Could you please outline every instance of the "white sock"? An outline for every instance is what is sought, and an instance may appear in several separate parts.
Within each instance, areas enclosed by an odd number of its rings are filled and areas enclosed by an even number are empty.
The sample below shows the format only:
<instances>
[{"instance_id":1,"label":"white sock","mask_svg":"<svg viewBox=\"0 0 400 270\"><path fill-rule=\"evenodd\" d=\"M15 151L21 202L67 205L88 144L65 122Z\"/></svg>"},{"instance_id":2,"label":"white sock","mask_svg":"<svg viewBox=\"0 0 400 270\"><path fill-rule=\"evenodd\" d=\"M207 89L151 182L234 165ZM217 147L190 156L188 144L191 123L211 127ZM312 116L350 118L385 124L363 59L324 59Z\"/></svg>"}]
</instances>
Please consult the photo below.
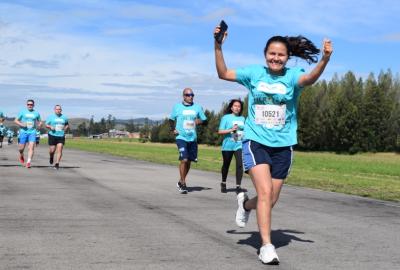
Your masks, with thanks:
<instances>
[{"instance_id":1,"label":"white sock","mask_svg":"<svg viewBox=\"0 0 400 270\"><path fill-rule=\"evenodd\" d=\"M29 164L31 161L31 159L29 157L27 161Z\"/></svg>"}]
</instances>

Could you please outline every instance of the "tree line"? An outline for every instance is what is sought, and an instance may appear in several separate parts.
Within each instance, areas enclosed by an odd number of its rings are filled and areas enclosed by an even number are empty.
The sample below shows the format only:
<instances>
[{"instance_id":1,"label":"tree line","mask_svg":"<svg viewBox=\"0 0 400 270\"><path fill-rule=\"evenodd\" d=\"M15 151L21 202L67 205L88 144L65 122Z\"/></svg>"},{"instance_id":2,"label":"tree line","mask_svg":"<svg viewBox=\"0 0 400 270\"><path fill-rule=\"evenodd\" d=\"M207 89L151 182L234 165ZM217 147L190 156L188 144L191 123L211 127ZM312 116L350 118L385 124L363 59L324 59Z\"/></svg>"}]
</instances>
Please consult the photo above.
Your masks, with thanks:
<instances>
[{"instance_id":1,"label":"tree line","mask_svg":"<svg viewBox=\"0 0 400 270\"><path fill-rule=\"evenodd\" d=\"M329 151L354 153L361 152L375 152L400 151L400 79L398 74L394 77L391 70L381 71L377 77L372 73L364 80L356 77L353 72L348 72L340 79L337 74L329 81L323 80L311 86L305 88L300 97L298 107L298 149L314 151ZM205 113L208 119L207 127L202 126L198 127L198 140L199 144L220 145L223 137L217 134L219 122L228 103L224 103L218 112L206 110ZM150 141L155 142L174 142L175 138L171 132L167 118L157 125L151 129ZM243 115L247 115L247 99L245 97Z\"/></svg>"},{"instance_id":2,"label":"tree line","mask_svg":"<svg viewBox=\"0 0 400 270\"><path fill-rule=\"evenodd\" d=\"M72 130L73 136L88 136L102 134L107 133L113 129L121 129L131 133L135 132L139 132L144 137L149 137L150 129L152 125L152 121L147 118L144 118L143 123L137 122L133 119L127 120L118 120L110 114L106 117L108 118L102 117L97 123L94 119L94 116L91 116L90 120L81 122L77 127Z\"/></svg>"},{"instance_id":3,"label":"tree line","mask_svg":"<svg viewBox=\"0 0 400 270\"><path fill-rule=\"evenodd\" d=\"M106 120L106 118L102 117L99 122L95 122L94 120L94 116L91 116L89 123L83 122L80 124L78 126L75 130L72 130L73 135L76 136L90 136L88 135L107 133L110 131L108 130L114 129L116 124L116 118L109 114Z\"/></svg>"}]
</instances>

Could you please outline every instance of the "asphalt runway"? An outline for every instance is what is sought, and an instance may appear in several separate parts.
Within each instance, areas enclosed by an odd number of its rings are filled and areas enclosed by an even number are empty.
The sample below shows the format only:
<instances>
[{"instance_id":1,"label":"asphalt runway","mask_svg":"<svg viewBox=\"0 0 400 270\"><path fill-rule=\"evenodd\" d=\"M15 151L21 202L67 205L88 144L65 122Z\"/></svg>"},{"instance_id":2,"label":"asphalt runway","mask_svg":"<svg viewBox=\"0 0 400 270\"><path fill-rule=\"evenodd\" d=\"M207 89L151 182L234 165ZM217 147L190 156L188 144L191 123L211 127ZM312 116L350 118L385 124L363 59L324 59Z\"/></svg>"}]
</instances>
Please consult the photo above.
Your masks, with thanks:
<instances>
[{"instance_id":1,"label":"asphalt runway","mask_svg":"<svg viewBox=\"0 0 400 270\"><path fill-rule=\"evenodd\" d=\"M400 204L284 185L278 205L273 209L272 239L282 263L278 266L268 266L261 264L257 257L260 241L254 211L246 228L237 228L234 221L236 209L236 196L233 190L234 176L228 178L228 194L219 193L220 174L191 170L188 179L189 194L178 194L176 187L178 169L174 166L160 165L107 155L88 153L66 148L60 170L54 170L48 163L47 145L40 145L29 170L18 165L16 145L5 145L0 151L0 269L213 269L223 270L242 269L360 269L400 269ZM254 194L250 180L245 177L243 186Z\"/></svg>"}]
</instances>

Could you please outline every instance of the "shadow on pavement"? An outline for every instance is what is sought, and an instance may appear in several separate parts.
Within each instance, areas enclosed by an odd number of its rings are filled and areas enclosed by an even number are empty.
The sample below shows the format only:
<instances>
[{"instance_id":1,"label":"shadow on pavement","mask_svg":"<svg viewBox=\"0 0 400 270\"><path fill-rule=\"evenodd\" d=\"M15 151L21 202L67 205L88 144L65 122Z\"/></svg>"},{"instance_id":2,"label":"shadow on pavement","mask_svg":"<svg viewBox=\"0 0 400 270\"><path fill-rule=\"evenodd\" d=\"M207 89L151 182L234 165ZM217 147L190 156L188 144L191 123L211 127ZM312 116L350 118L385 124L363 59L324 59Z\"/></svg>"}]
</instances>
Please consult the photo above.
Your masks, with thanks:
<instances>
[{"instance_id":1,"label":"shadow on pavement","mask_svg":"<svg viewBox=\"0 0 400 270\"><path fill-rule=\"evenodd\" d=\"M304 232L293 230L271 230L271 239L276 249L288 245L293 241L305 242L309 243L313 243L315 241L302 239L297 236L292 234L304 234ZM232 234L243 234L243 235L247 234L250 236L246 239L240 240L237 242L238 244L247 245L254 247L255 249L259 249L261 246L261 239L260 235L258 231L246 232L239 232L235 230L228 230L227 233Z\"/></svg>"},{"instance_id":2,"label":"shadow on pavement","mask_svg":"<svg viewBox=\"0 0 400 270\"><path fill-rule=\"evenodd\" d=\"M193 192L198 191L208 190L212 189L207 187L193 186L188 186L187 188L188 192Z\"/></svg>"},{"instance_id":3,"label":"shadow on pavement","mask_svg":"<svg viewBox=\"0 0 400 270\"><path fill-rule=\"evenodd\" d=\"M26 167L19 164L0 164L0 167ZM31 168L54 168L54 166L50 165L32 165ZM82 167L76 166L61 166L58 168L63 169L71 169L80 168Z\"/></svg>"},{"instance_id":4,"label":"shadow on pavement","mask_svg":"<svg viewBox=\"0 0 400 270\"><path fill-rule=\"evenodd\" d=\"M233 192L231 193L236 193L236 188L228 188L226 189L227 193ZM247 192L248 190L244 188L241 188L241 192Z\"/></svg>"}]
</instances>

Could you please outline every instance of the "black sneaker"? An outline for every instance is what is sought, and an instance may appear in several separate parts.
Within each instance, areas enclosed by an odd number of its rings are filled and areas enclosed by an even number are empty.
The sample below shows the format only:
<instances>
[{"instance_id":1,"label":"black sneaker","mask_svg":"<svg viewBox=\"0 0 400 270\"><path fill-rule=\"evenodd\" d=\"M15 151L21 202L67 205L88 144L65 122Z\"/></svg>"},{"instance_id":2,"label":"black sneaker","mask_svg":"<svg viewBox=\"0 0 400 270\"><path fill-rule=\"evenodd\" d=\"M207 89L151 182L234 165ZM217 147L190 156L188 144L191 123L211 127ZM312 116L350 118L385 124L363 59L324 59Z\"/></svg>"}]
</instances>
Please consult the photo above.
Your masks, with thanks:
<instances>
[{"instance_id":1,"label":"black sneaker","mask_svg":"<svg viewBox=\"0 0 400 270\"><path fill-rule=\"evenodd\" d=\"M238 193L243 192L242 188L240 186L236 186L236 194L240 194Z\"/></svg>"},{"instance_id":2,"label":"black sneaker","mask_svg":"<svg viewBox=\"0 0 400 270\"><path fill-rule=\"evenodd\" d=\"M59 168L59 163L56 163L54 167L54 168L58 170Z\"/></svg>"},{"instance_id":3,"label":"black sneaker","mask_svg":"<svg viewBox=\"0 0 400 270\"><path fill-rule=\"evenodd\" d=\"M179 182L178 180L177 185L178 191L182 194L186 194L187 192L187 188L185 184L181 184L180 180Z\"/></svg>"},{"instance_id":4,"label":"black sneaker","mask_svg":"<svg viewBox=\"0 0 400 270\"><path fill-rule=\"evenodd\" d=\"M54 159L54 155L50 155L49 162L52 166Z\"/></svg>"},{"instance_id":5,"label":"black sneaker","mask_svg":"<svg viewBox=\"0 0 400 270\"><path fill-rule=\"evenodd\" d=\"M220 187L221 185L221 193L227 193L226 187L226 183L225 182L221 182Z\"/></svg>"}]
</instances>

